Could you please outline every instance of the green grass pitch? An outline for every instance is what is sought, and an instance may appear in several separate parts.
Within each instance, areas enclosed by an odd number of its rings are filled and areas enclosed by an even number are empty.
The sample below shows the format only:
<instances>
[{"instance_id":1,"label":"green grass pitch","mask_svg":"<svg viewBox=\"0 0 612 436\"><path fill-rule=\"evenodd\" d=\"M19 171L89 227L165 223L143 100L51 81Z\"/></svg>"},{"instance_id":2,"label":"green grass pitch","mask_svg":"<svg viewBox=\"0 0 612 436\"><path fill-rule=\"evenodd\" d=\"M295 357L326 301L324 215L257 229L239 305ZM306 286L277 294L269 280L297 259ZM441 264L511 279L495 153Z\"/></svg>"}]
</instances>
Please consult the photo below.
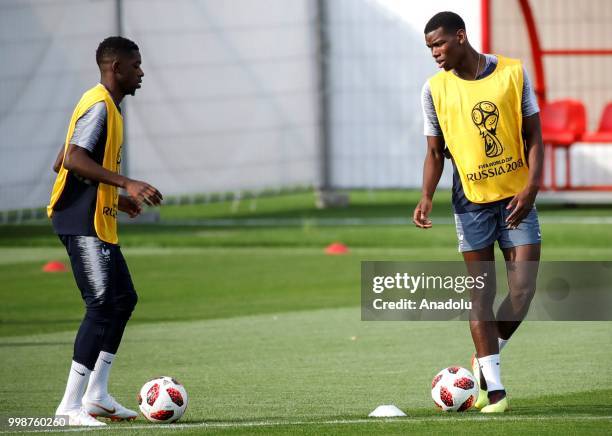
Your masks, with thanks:
<instances>
[{"instance_id":1,"label":"green grass pitch","mask_svg":"<svg viewBox=\"0 0 612 436\"><path fill-rule=\"evenodd\" d=\"M173 375L184 383L190 396L189 408L179 423L167 426L154 425L141 418L130 424L113 424L100 432L116 434L216 434L530 434L612 434L612 322L529 322L522 326L502 354L503 379L508 391L512 410L502 416L484 416L473 410L463 414L444 414L434 408L430 396L430 380L440 368L455 364L468 367L472 346L467 325L460 322L360 322L359 282L360 260L459 260L447 195L442 193L435 204L433 230L422 231L400 222L410 217L417 194L399 191L378 193L354 192L350 208L318 211L309 192L247 201L162 207L162 218L172 225L123 226L120 236L140 299L112 372L110 390L125 405L136 408L136 392L147 379L157 375ZM72 350L72 342L83 310L71 273L46 274L40 271L44 261L67 258L47 223L20 226L0 226L0 348L2 352L0 416L50 416L61 398ZM612 260L612 225L606 222L610 208L565 209L540 207L545 260ZM408 419L370 420L366 415L379 404L395 404L408 413ZM351 250L347 256L325 256L322 247L336 240L347 243ZM393 225L383 221L395 218L401 223ZM0 432L10 431L3 422Z\"/></svg>"}]
</instances>

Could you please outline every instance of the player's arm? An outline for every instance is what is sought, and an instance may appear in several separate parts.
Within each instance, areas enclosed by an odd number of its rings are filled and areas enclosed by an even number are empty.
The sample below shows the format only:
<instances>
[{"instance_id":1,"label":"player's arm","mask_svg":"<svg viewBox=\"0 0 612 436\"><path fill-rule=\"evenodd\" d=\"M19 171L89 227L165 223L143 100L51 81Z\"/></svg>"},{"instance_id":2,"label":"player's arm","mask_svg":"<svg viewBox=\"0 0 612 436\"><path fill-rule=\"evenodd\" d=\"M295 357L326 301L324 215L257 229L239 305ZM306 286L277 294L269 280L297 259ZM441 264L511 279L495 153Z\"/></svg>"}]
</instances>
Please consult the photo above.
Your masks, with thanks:
<instances>
[{"instance_id":1,"label":"player's arm","mask_svg":"<svg viewBox=\"0 0 612 436\"><path fill-rule=\"evenodd\" d=\"M92 159L86 149L74 144L69 144L64 160L63 165L66 169L90 180L111 185L125 189L129 197L139 205L144 201L147 205L159 205L163 197L157 189L145 182L134 180L113 172L105 168Z\"/></svg>"},{"instance_id":2,"label":"player's arm","mask_svg":"<svg viewBox=\"0 0 612 436\"><path fill-rule=\"evenodd\" d=\"M511 228L516 228L531 210L540 187L543 169L544 151L539 113L539 109L532 84L527 71L523 67L523 74L522 111L524 115L522 119L523 129L523 139L525 143L528 167L529 169L529 178L527 186L524 190L515 196L508 205L506 209L513 209L506 221Z\"/></svg>"},{"instance_id":3,"label":"player's arm","mask_svg":"<svg viewBox=\"0 0 612 436\"><path fill-rule=\"evenodd\" d=\"M139 215L142 211L141 205L130 197L123 195L119 195L118 200L118 208L119 210L128 214L130 218L134 218Z\"/></svg>"},{"instance_id":4,"label":"player's arm","mask_svg":"<svg viewBox=\"0 0 612 436\"><path fill-rule=\"evenodd\" d=\"M120 195L118 201L118 206L119 210L128 214L132 218L138 216L142 211L142 207L135 201L128 196ZM63 164L65 147L64 144L62 144L53 166L53 170L57 173L59 172Z\"/></svg>"},{"instance_id":5,"label":"player's arm","mask_svg":"<svg viewBox=\"0 0 612 436\"><path fill-rule=\"evenodd\" d=\"M506 209L513 209L511 213L506 220L510 228L516 228L520 223L528 214L532 208L540 187L543 169L544 151L539 113L523 118L523 138L525 142L527 158L529 170L529 178L528 183L525 189L514 197L508 205Z\"/></svg>"},{"instance_id":6,"label":"player's arm","mask_svg":"<svg viewBox=\"0 0 612 436\"><path fill-rule=\"evenodd\" d=\"M425 229L432 227L432 222L428 217L432 209L432 200L443 171L445 158L444 154L445 144L442 136L427 136L427 150L424 163L423 176L422 196L413 213L413 221L417 227Z\"/></svg>"},{"instance_id":7,"label":"player's arm","mask_svg":"<svg viewBox=\"0 0 612 436\"><path fill-rule=\"evenodd\" d=\"M91 157L102 138L102 131L107 119L106 104L103 102L98 102L91 107L77 120L64 157L63 167L68 170L90 180L118 187L125 189L129 197L139 206L143 201L151 206L160 204L162 197L158 190L145 182L133 180L104 168ZM132 214L137 211L131 203L121 199L120 209Z\"/></svg>"},{"instance_id":8,"label":"player's arm","mask_svg":"<svg viewBox=\"0 0 612 436\"><path fill-rule=\"evenodd\" d=\"M524 134L529 170L529 176L528 189L537 193L540 188L542 178L544 157L544 148L541 130L541 124L539 112L531 116L523 118Z\"/></svg>"},{"instance_id":9,"label":"player's arm","mask_svg":"<svg viewBox=\"0 0 612 436\"><path fill-rule=\"evenodd\" d=\"M434 105L429 83L427 81L423 86L421 94L421 103L423 115L424 127L424 133L427 139L427 150L424 163L423 176L422 196L413 213L413 221L417 227L425 229L432 227L431 221L428 217L432 209L432 204L433 196L438 184L443 171L445 155L444 154L445 144L439 122Z\"/></svg>"},{"instance_id":10,"label":"player's arm","mask_svg":"<svg viewBox=\"0 0 612 436\"><path fill-rule=\"evenodd\" d=\"M66 144L62 144L61 146L58 154L52 168L54 172L59 173L60 169L61 169L64 157L65 145Z\"/></svg>"}]
</instances>

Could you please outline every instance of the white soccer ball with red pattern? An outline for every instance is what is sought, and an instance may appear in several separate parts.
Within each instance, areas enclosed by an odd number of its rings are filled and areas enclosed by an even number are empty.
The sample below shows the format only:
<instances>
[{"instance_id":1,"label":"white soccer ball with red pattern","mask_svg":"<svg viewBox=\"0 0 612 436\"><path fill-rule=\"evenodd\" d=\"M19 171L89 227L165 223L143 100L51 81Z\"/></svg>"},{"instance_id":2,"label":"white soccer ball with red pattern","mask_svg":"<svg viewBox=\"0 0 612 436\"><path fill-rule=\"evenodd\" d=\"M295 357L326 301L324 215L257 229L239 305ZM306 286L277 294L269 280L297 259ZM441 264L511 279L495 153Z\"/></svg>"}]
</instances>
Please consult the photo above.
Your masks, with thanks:
<instances>
[{"instance_id":1,"label":"white soccer ball with red pattern","mask_svg":"<svg viewBox=\"0 0 612 436\"><path fill-rule=\"evenodd\" d=\"M432 380L432 387L431 394L435 405L444 411L455 411L462 412L468 410L476 402L479 392L479 388L477 382L470 371L461 367L448 367L439 372Z\"/></svg>"},{"instance_id":2,"label":"white soccer ball with red pattern","mask_svg":"<svg viewBox=\"0 0 612 436\"><path fill-rule=\"evenodd\" d=\"M171 423L177 421L184 414L188 401L187 393L182 384L172 377L163 376L151 380L145 383L138 394L138 402L140 410L147 420L154 422L159 423Z\"/></svg>"}]
</instances>

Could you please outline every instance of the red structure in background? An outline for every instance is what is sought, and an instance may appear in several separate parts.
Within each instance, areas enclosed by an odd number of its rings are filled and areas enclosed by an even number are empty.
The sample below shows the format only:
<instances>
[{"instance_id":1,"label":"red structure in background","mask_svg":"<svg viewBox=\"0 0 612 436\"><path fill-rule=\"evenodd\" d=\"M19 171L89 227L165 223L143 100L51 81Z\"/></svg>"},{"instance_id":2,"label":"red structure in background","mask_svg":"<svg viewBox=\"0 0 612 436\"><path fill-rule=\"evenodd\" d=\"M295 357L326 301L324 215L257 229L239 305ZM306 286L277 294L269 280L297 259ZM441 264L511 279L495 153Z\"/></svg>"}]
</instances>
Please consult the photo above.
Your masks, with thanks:
<instances>
[{"instance_id":1,"label":"red structure in background","mask_svg":"<svg viewBox=\"0 0 612 436\"><path fill-rule=\"evenodd\" d=\"M598 143L596 142L603 143L605 142L612 143L612 101L604 108L601 119L599 123L598 131L591 133L586 133L582 139L587 142Z\"/></svg>"},{"instance_id":2,"label":"red structure in background","mask_svg":"<svg viewBox=\"0 0 612 436\"><path fill-rule=\"evenodd\" d=\"M521 12L524 18L532 55L532 60L534 67L534 88L541 110L542 132L546 150L546 157L550 171L550 185L543 189L558 190L612 191L612 185L573 186L571 180L571 158L570 147L577 142L587 142L594 145L610 145L612 141L612 102L607 105L603 112L597 133L586 133L586 109L582 102L575 100L561 100L554 102L548 102L547 97L546 77L543 60L544 56L603 56L612 55L612 49L565 49L561 48L551 49L542 49L535 20L529 0L517 0ZM483 52L491 52L491 0L481 0L481 16L482 48ZM565 185L561 188L557 186L556 175L556 151L560 148L565 150Z\"/></svg>"},{"instance_id":3,"label":"red structure in background","mask_svg":"<svg viewBox=\"0 0 612 436\"><path fill-rule=\"evenodd\" d=\"M491 19L490 0L481 0L481 31L482 51L485 53L491 53L491 40L490 27Z\"/></svg>"},{"instance_id":4,"label":"red structure in background","mask_svg":"<svg viewBox=\"0 0 612 436\"><path fill-rule=\"evenodd\" d=\"M556 149L560 148L565 150L565 185L563 189L571 189L571 162L569 148L576 142L580 140L586 129L586 113L584 105L580 101L568 99L545 103L541 107L540 115L542 127L542 134L546 148L545 155L549 156L550 172L550 189L554 190L558 190L556 175Z\"/></svg>"}]
</instances>

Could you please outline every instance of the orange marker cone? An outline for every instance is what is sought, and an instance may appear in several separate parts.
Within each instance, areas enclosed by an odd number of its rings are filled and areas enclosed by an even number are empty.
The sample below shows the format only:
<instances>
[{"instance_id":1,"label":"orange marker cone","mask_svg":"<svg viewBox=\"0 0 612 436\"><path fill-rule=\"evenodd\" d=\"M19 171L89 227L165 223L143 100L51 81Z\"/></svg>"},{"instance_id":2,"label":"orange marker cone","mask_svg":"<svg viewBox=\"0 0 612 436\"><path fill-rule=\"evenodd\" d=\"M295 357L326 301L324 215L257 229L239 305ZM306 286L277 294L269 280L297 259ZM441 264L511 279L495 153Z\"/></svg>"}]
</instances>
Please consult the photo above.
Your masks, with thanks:
<instances>
[{"instance_id":1,"label":"orange marker cone","mask_svg":"<svg viewBox=\"0 0 612 436\"><path fill-rule=\"evenodd\" d=\"M45 272L65 272L67 271L67 267L62 262L58 261L49 261L43 266L42 270Z\"/></svg>"},{"instance_id":2,"label":"orange marker cone","mask_svg":"<svg viewBox=\"0 0 612 436\"><path fill-rule=\"evenodd\" d=\"M348 247L344 244L339 242L334 242L326 247L325 249L325 253L329 255L338 255L347 254L349 251Z\"/></svg>"}]
</instances>

